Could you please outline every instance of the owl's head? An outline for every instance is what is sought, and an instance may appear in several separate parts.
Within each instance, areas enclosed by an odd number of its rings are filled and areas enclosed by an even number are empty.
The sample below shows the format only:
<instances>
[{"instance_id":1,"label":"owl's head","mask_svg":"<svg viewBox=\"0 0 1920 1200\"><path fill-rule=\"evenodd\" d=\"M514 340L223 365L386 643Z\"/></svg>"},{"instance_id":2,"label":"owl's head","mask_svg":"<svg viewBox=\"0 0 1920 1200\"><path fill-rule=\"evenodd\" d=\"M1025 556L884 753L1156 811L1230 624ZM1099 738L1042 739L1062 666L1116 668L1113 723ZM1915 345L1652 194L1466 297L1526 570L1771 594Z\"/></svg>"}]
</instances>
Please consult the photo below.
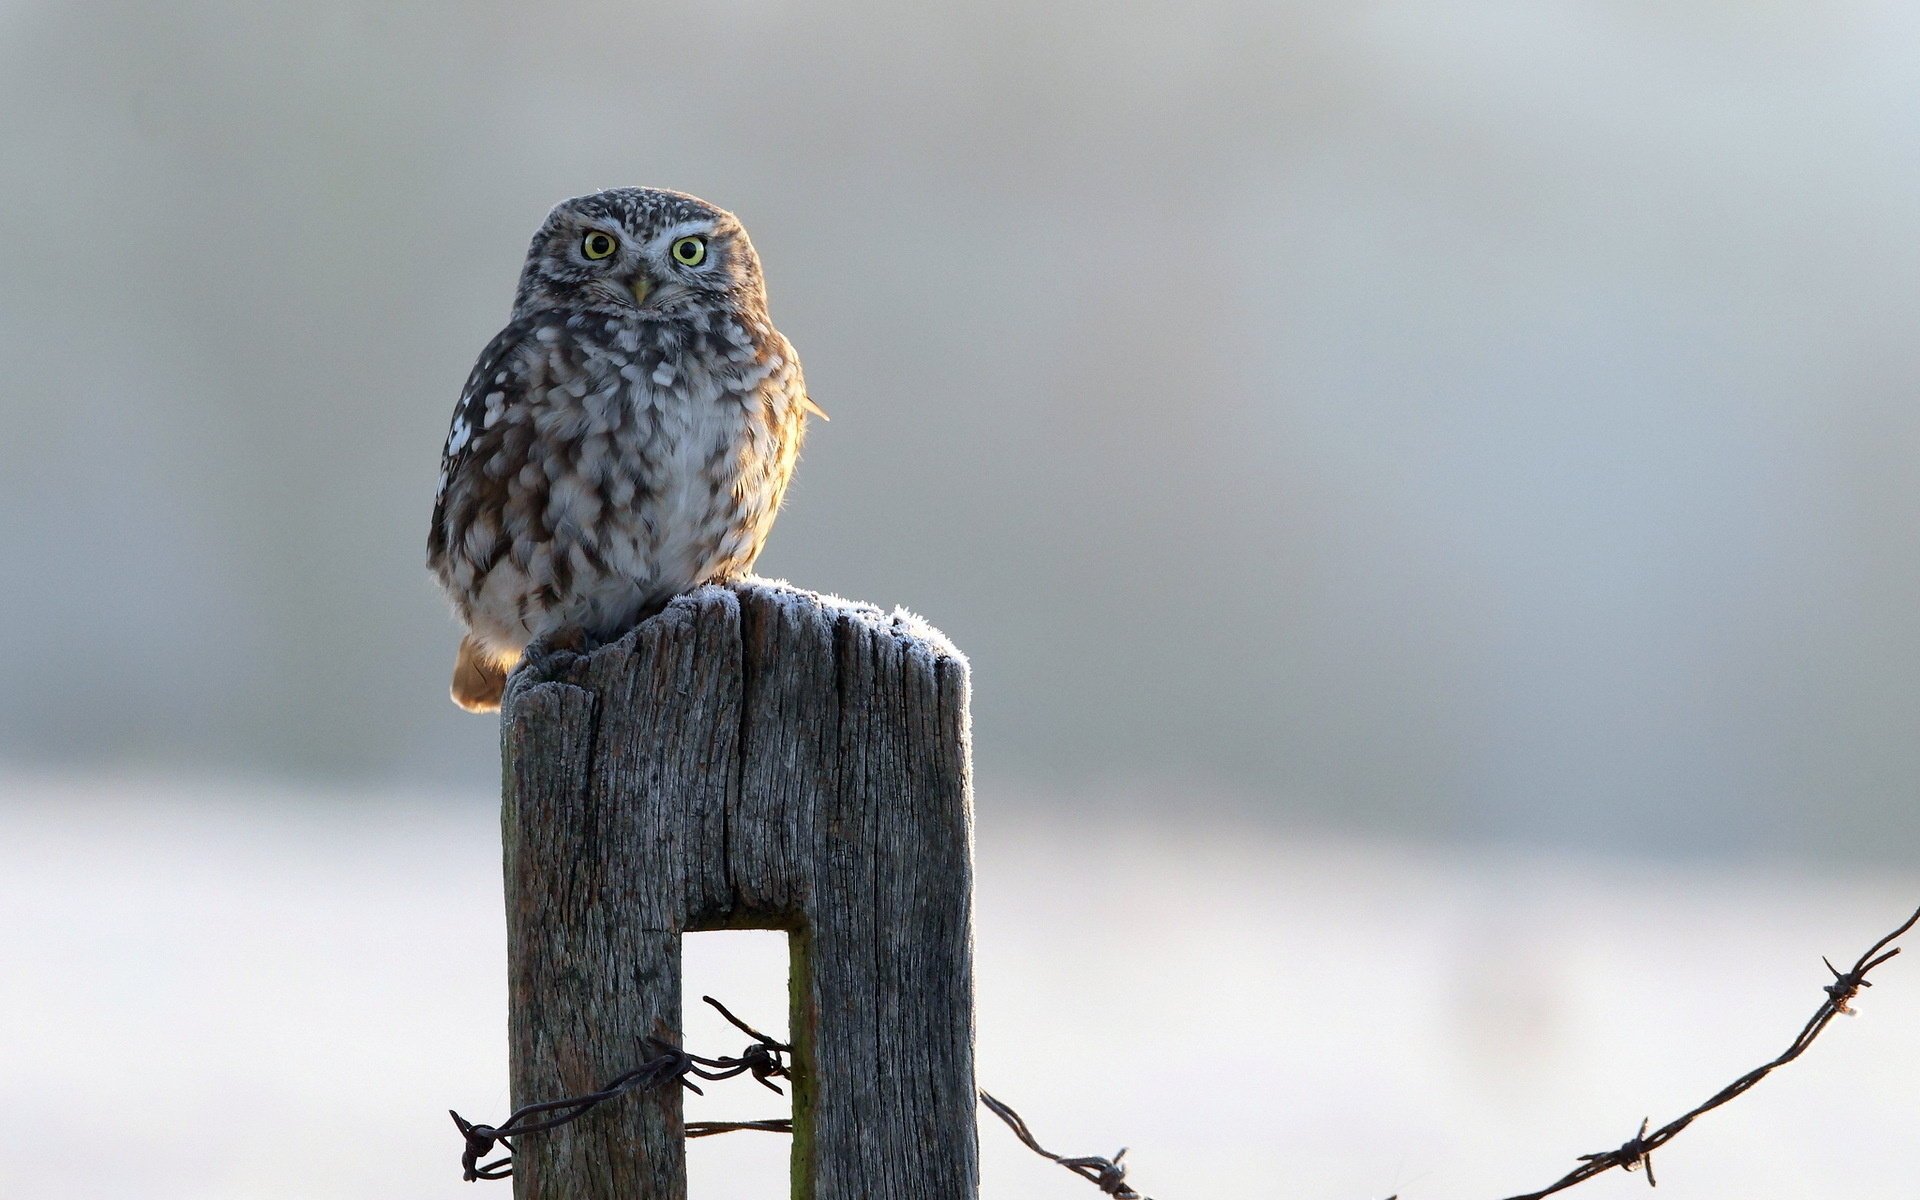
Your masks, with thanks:
<instances>
[{"instance_id":1,"label":"owl's head","mask_svg":"<svg viewBox=\"0 0 1920 1200\"><path fill-rule=\"evenodd\" d=\"M743 227L731 213L686 194L647 188L617 188L571 199L556 205L534 237L523 269L513 314L515 318L540 309L560 308L662 315L685 309L725 307L748 311L764 309L764 292L758 257Z\"/></svg>"}]
</instances>

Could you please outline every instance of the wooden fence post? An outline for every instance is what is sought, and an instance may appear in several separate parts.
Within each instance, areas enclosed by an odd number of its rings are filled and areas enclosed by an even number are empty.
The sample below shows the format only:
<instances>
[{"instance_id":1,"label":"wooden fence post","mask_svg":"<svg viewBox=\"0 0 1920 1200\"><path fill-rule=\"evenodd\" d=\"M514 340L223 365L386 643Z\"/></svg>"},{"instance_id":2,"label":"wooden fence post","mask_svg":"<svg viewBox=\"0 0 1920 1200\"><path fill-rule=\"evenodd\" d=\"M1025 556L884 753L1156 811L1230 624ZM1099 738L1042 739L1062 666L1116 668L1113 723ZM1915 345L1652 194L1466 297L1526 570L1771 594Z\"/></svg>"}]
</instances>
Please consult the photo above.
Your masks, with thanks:
<instances>
[{"instance_id":1,"label":"wooden fence post","mask_svg":"<svg viewBox=\"0 0 1920 1200\"><path fill-rule=\"evenodd\" d=\"M509 944L511 1076L514 1105L590 1092L641 1061L643 1036L680 1042L682 933L719 927L788 929L792 952L791 1023L795 1050L793 1195L802 1200L978 1200L971 943L972 828L966 662L938 632L913 618L761 581L693 591L617 643L583 656L555 652L530 659L511 679L503 710L503 827ZM564 1127L524 1138L515 1146L515 1200L685 1200L686 1188L681 1090L671 1087L625 1096Z\"/></svg>"}]
</instances>

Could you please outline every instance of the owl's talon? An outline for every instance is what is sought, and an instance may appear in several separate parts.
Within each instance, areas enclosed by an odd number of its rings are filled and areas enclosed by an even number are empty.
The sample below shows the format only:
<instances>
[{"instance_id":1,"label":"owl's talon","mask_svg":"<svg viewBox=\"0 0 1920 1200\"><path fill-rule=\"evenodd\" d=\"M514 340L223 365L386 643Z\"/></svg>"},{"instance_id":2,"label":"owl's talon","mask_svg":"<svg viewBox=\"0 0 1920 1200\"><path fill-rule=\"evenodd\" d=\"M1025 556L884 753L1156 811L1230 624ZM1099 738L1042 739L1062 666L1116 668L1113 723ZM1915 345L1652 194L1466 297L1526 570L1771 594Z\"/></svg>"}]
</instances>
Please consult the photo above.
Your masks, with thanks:
<instances>
[{"instance_id":1,"label":"owl's talon","mask_svg":"<svg viewBox=\"0 0 1920 1200\"><path fill-rule=\"evenodd\" d=\"M588 651L587 638L584 630L576 627L556 631L547 638L546 645L549 652L563 652L573 654L584 654Z\"/></svg>"},{"instance_id":2,"label":"owl's talon","mask_svg":"<svg viewBox=\"0 0 1920 1200\"><path fill-rule=\"evenodd\" d=\"M577 627L550 632L536 638L525 648L520 661L544 664L563 668L569 661L592 654L604 644Z\"/></svg>"}]
</instances>

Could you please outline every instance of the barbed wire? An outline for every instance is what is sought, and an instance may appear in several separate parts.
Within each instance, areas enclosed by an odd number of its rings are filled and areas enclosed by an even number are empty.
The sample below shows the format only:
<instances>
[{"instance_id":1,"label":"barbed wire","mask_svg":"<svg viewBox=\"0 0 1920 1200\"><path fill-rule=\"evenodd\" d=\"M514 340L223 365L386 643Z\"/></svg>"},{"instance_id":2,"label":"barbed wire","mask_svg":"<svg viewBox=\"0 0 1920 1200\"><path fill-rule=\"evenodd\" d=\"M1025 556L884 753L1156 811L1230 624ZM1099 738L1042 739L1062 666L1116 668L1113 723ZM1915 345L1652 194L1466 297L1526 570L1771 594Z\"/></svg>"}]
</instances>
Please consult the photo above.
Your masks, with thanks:
<instances>
[{"instance_id":1,"label":"barbed wire","mask_svg":"<svg viewBox=\"0 0 1920 1200\"><path fill-rule=\"evenodd\" d=\"M511 1178L514 1146L510 1138L552 1130L578 1119L599 1105L630 1092L647 1090L676 1081L696 1094L705 1094L688 1076L716 1082L746 1074L776 1093L784 1094L773 1078L790 1078L792 1047L751 1027L711 996L701 997L728 1021L755 1040L738 1056L712 1058L695 1055L655 1038L642 1039L643 1049L652 1057L590 1094L521 1106L500 1126L472 1123L450 1109L453 1121L466 1143L460 1159L465 1182ZM982 1089L979 1100L1010 1127L1027 1147L1090 1181L1115 1200L1151 1200L1125 1183L1124 1148L1111 1159L1096 1156L1064 1157L1042 1148L1018 1113ZM740 1131L794 1132L789 1117L749 1121L699 1121L685 1123L685 1137L693 1139ZM484 1164L480 1162L498 1145L508 1150L508 1155ZM534 1120L547 1112L561 1114L544 1120Z\"/></svg>"},{"instance_id":2,"label":"barbed wire","mask_svg":"<svg viewBox=\"0 0 1920 1200\"><path fill-rule=\"evenodd\" d=\"M1920 922L1920 908L1905 921L1870 947L1843 973L1824 957L1822 961L1834 979L1823 988L1826 998L1784 1052L1736 1079L1695 1108L1649 1133L1650 1119L1642 1119L1638 1132L1616 1149L1579 1156L1580 1165L1546 1188L1506 1198L1510 1200L1540 1200L1617 1168L1631 1172L1645 1168L1649 1185L1655 1184L1651 1154L1670 1142L1697 1118L1725 1104L1749 1090L1776 1069L1797 1059L1820 1036L1837 1015L1854 1015L1852 1004L1862 989L1872 986L1866 975L1902 952L1899 947L1887 948Z\"/></svg>"},{"instance_id":3,"label":"barbed wire","mask_svg":"<svg viewBox=\"0 0 1920 1200\"><path fill-rule=\"evenodd\" d=\"M513 1137L559 1128L618 1096L675 1082L703 1094L689 1076L714 1082L747 1075L774 1092L784 1094L773 1078L790 1078L792 1048L745 1023L713 997L701 998L753 1040L738 1056L712 1058L696 1055L658 1039L644 1038L641 1046L651 1057L596 1092L582 1096L521 1106L499 1127L470 1123L455 1112L450 1113L465 1142L460 1164L466 1181L511 1177ZM1825 999L1783 1053L1739 1077L1697 1107L1650 1132L1650 1118L1643 1119L1636 1134L1615 1149L1578 1156L1580 1165L1544 1189L1511 1196L1505 1200L1542 1200L1616 1168L1631 1172L1644 1169L1650 1186L1655 1184L1652 1156L1704 1114L1727 1104L1806 1051L1838 1015L1854 1015L1853 1001L1872 983L1866 976L1902 952L1891 944L1920 924L1920 909L1876 942L1844 972L1822 959L1833 980L1823 987ZM1116 1200L1152 1200L1126 1183L1125 1147L1109 1159L1097 1156L1064 1157L1042 1147L1018 1111L981 1089L979 1101L1004 1122L1029 1149L1079 1175ZM748 1130L793 1133L792 1119L687 1122L686 1137L697 1138ZM485 1165L480 1160L502 1145L510 1154ZM560 1115L537 1121L546 1112Z\"/></svg>"},{"instance_id":4,"label":"barbed wire","mask_svg":"<svg viewBox=\"0 0 1920 1200\"><path fill-rule=\"evenodd\" d=\"M1040 1145L1020 1115L1009 1106L982 1089L978 1094L981 1102L1012 1129L1018 1138L1032 1151L1059 1164L1095 1184L1106 1194L1118 1200L1152 1200L1133 1189L1125 1181L1126 1169L1122 1161L1128 1150L1123 1147L1110 1159L1094 1156L1064 1157L1047 1150Z\"/></svg>"},{"instance_id":5,"label":"barbed wire","mask_svg":"<svg viewBox=\"0 0 1920 1200\"><path fill-rule=\"evenodd\" d=\"M650 1056L637 1067L613 1079L600 1090L586 1095L525 1105L498 1127L468 1122L455 1111L449 1113L466 1143L461 1158L463 1177L467 1182L509 1178L512 1174L513 1137L548 1131L572 1122L603 1103L630 1092L646 1090L674 1082L700 1095L704 1092L689 1076L715 1082L747 1075L774 1092L784 1094L773 1079L790 1077L791 1045L777 1041L744 1022L713 997L701 997L723 1017L754 1040L739 1056L713 1058L692 1054L679 1047L652 1037L642 1039L642 1050ZM701 1137L748 1129L791 1132L791 1121L695 1122L687 1126L688 1137ZM483 1164L479 1161L492 1152L497 1143L509 1150L508 1156ZM561 1114L544 1120L534 1120L547 1112Z\"/></svg>"}]
</instances>

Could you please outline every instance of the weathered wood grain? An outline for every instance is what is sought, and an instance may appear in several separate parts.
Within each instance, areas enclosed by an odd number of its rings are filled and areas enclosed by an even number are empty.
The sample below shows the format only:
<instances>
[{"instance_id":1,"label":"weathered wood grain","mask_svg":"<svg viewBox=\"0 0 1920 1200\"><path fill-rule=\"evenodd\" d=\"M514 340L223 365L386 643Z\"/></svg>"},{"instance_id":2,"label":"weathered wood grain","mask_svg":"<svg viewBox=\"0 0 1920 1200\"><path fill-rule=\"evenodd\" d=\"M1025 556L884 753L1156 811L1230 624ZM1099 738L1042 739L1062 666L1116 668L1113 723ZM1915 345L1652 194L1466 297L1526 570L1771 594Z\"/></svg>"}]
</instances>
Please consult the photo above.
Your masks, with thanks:
<instances>
[{"instance_id":1,"label":"weathered wood grain","mask_svg":"<svg viewBox=\"0 0 1920 1200\"><path fill-rule=\"evenodd\" d=\"M620 641L588 655L535 651L511 679L503 710L503 834L507 891L513 1105L587 1092L637 1063L641 1036L680 1041L680 936L714 927L788 929L794 951L791 1022L796 1053L794 1195L805 1200L974 1200L977 1196L971 947L972 832L966 662L940 634L912 617L754 580L691 592ZM607 1104L563 1129L522 1139L516 1147L516 1200L683 1200L686 1194L680 1094L672 1090Z\"/></svg>"}]
</instances>

